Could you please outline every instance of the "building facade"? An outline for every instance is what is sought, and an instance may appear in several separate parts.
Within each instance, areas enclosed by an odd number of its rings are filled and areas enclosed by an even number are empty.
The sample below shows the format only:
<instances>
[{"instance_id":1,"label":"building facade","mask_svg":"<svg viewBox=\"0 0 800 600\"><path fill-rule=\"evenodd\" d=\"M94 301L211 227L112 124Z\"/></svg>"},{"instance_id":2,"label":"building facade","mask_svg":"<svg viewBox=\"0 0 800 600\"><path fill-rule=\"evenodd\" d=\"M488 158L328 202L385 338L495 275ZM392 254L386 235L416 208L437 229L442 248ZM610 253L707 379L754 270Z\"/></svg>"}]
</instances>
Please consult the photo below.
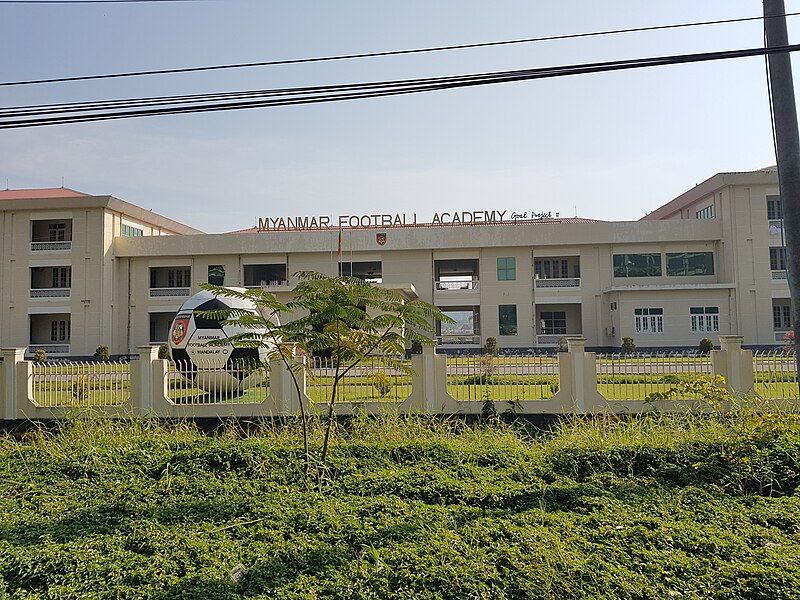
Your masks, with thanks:
<instances>
[{"instance_id":1,"label":"building facade","mask_svg":"<svg viewBox=\"0 0 800 600\"><path fill-rule=\"evenodd\" d=\"M107 345L113 354L131 354L141 345L165 343L175 311L206 280L231 286L264 287L284 299L290 298L297 271L351 274L436 304L456 321L437 330L440 348L478 349L488 336L496 337L503 348L554 348L564 335L584 335L590 348L618 348L628 336L641 348L696 348L700 340L727 334L741 334L748 346L770 346L780 343L791 325L776 170L772 168L753 172L717 174L636 222L612 222L575 218L542 218L492 222L476 217L472 224L387 224L306 230L248 231L209 235L109 196L90 196L63 189L0 192L0 303L0 345L44 349L50 357L89 356L100 345Z\"/></svg>"}]
</instances>

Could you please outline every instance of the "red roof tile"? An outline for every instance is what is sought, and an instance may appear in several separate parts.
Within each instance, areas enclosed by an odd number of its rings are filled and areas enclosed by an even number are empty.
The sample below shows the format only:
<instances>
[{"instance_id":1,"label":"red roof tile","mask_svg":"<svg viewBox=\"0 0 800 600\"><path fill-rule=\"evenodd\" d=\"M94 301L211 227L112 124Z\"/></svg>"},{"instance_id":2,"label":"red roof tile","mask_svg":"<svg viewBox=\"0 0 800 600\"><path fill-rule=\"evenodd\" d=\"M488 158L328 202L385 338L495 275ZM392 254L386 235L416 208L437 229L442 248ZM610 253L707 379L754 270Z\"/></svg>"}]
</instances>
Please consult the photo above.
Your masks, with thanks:
<instances>
[{"instance_id":1,"label":"red roof tile","mask_svg":"<svg viewBox=\"0 0 800 600\"><path fill-rule=\"evenodd\" d=\"M43 198L64 198L83 197L88 196L87 194L67 188L38 188L36 189L20 189L0 190L0 200L40 199Z\"/></svg>"}]
</instances>

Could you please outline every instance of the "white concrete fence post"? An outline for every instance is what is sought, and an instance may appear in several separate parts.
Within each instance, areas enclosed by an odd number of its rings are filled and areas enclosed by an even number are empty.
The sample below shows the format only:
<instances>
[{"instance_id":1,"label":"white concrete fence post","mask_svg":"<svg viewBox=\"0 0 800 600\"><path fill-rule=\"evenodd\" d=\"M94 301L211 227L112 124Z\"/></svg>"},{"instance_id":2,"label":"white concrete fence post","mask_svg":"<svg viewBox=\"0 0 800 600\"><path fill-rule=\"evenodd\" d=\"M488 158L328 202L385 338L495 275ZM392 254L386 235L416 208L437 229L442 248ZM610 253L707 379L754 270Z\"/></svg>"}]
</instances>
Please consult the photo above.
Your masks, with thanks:
<instances>
[{"instance_id":1,"label":"white concrete fence post","mask_svg":"<svg viewBox=\"0 0 800 600\"><path fill-rule=\"evenodd\" d=\"M585 352L586 339L581 336L566 336L567 352L559 352L559 360L560 380L569 386L570 396L564 395L572 400L571 410L577 414L593 413L603 409L606 401L597 389L597 369L595 352Z\"/></svg>"},{"instance_id":2,"label":"white concrete fence post","mask_svg":"<svg viewBox=\"0 0 800 600\"><path fill-rule=\"evenodd\" d=\"M737 396L751 394L754 390L754 378L753 351L742 349L743 336L737 335L719 335L720 350L711 350L712 374L724 377L728 391Z\"/></svg>"},{"instance_id":3,"label":"white concrete fence post","mask_svg":"<svg viewBox=\"0 0 800 600\"><path fill-rule=\"evenodd\" d=\"M154 412L153 389L154 367L155 363L158 359L158 348L150 346L142 346L137 349L140 360L131 362L131 392L132 404L138 411L141 416L146 416Z\"/></svg>"},{"instance_id":4,"label":"white concrete fence post","mask_svg":"<svg viewBox=\"0 0 800 600\"><path fill-rule=\"evenodd\" d=\"M19 400L24 383L19 381L20 367L24 360L25 348L5 348L1 350L3 359L2 368L0 371L0 407L2 407L2 414L4 419L14 420L18 418L19 406Z\"/></svg>"}]
</instances>

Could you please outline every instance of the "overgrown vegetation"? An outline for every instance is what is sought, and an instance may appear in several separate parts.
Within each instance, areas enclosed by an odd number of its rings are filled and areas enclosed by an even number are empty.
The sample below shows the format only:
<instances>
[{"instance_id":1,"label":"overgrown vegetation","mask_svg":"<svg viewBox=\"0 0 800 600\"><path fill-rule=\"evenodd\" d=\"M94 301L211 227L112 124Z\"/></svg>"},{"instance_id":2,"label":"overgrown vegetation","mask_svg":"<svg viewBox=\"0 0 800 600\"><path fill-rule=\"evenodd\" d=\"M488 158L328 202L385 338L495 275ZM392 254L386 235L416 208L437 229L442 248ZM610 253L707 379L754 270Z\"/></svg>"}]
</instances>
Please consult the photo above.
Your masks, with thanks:
<instances>
[{"instance_id":1,"label":"overgrown vegetation","mask_svg":"<svg viewBox=\"0 0 800 600\"><path fill-rule=\"evenodd\" d=\"M199 434L192 425L71 419L56 431L35 433L23 439L0 438L0 598L63 598L467 598L794 598L800 588L800 427L797 416L762 413L715 414L711 416L661 415L620 420L609 417L568 422L546 433L506 425L480 426L418 418L359 418L334 428L326 485L320 492L302 472L302 443L294 426L268 426L248 436L233 428L214 436ZM315 446L324 438L324 423L311 420L309 433Z\"/></svg>"}]
</instances>

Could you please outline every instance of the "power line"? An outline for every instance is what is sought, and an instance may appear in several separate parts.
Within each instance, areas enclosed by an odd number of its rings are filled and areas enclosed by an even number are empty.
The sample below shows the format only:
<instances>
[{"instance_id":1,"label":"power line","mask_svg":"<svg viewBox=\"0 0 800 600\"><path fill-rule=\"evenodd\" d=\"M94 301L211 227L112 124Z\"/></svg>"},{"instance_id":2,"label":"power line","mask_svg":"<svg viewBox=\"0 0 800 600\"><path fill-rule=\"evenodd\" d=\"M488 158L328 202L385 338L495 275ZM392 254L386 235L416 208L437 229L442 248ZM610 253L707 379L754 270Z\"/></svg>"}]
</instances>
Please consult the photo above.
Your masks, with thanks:
<instances>
[{"instance_id":1,"label":"power line","mask_svg":"<svg viewBox=\"0 0 800 600\"><path fill-rule=\"evenodd\" d=\"M422 48L301 58L192 67L133 71L116 73L49 78L4 82L0 82L0 87L70 82L145 76L186 73L311 63L416 54L540 42L553 41L652 31L737 23L761 20L769 17L757 16L639 27L600 31L526 38L497 41L470 43ZM110 0L82 0L86 2L112 1ZM798 16L800 12L792 12L785 16ZM130 2L147 0L116 0ZM193 0L161 0L165 1L195 1Z\"/></svg>"},{"instance_id":2,"label":"power line","mask_svg":"<svg viewBox=\"0 0 800 600\"><path fill-rule=\"evenodd\" d=\"M141 99L121 100L126 103L140 101L135 110L114 110L116 101L87 103L93 105L87 114L78 114L80 108L57 117L55 111L45 109L35 113L35 118L19 119L20 114L12 112L0 114L0 129L22 128L61 124L204 112L212 112L319 103L383 97L475 86L622 70L759 56L782 52L792 52L800 50L799 44L772 48L756 48L644 58L488 73L482 73L445 77L344 84L337 86L325 86L232 92L254 94L253 98L220 101L215 98L208 98L194 106L181 106L186 100L175 100L176 106L158 107Z\"/></svg>"},{"instance_id":3,"label":"power line","mask_svg":"<svg viewBox=\"0 0 800 600\"><path fill-rule=\"evenodd\" d=\"M39 4L46 5L69 4L108 4L131 3L163 3L186 2L198 2L217 1L215 0L0 0L0 4L21 4L34 5Z\"/></svg>"}]
</instances>

